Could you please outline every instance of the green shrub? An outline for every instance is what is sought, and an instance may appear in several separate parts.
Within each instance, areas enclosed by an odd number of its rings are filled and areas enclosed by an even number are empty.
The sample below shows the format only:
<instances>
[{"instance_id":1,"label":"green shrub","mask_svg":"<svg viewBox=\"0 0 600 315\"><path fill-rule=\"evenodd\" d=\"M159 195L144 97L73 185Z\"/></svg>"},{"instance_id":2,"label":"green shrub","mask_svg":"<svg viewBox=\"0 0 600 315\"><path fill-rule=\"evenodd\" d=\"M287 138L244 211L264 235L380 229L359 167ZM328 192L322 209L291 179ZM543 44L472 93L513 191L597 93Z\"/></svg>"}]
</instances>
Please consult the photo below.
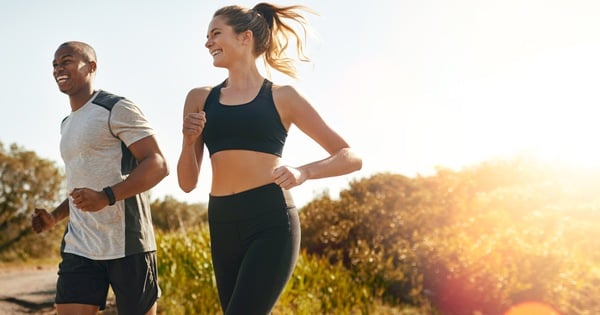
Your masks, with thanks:
<instances>
[{"instance_id":1,"label":"green shrub","mask_svg":"<svg viewBox=\"0 0 600 315\"><path fill-rule=\"evenodd\" d=\"M350 184L350 188L342 192L336 201L325 195L313 201L300 211L303 227L303 246L308 253L320 256L333 263L340 262L363 283L375 284L375 295L391 305L408 302L422 309L431 304L444 315L483 313L500 314L519 302L530 300L541 301L551 305L563 314L600 314L600 290L598 272L600 268L600 222L600 186L596 185L600 174L539 164L525 159L516 159L511 161L491 161L459 171L441 169L433 176L412 178L386 173L378 174Z\"/></svg>"},{"instance_id":2,"label":"green shrub","mask_svg":"<svg viewBox=\"0 0 600 315\"><path fill-rule=\"evenodd\" d=\"M325 314L398 314L409 315L424 314L419 308L403 308L386 305L373 293L383 288L378 288L378 284L361 282L354 275L340 264L333 265L324 259L301 253L293 274L273 311L272 315L296 314L300 315ZM220 307L211 263L209 234L207 225L201 225L185 234L177 232L167 233L159 232L157 236L158 252L159 281L163 294L159 302L159 314L222 314Z\"/></svg>"},{"instance_id":3,"label":"green shrub","mask_svg":"<svg viewBox=\"0 0 600 315\"><path fill-rule=\"evenodd\" d=\"M162 296L159 302L159 309L166 314L218 314L221 310L213 272L210 251L210 241L207 225L200 225L184 234L177 232L167 234L158 232L157 237L158 251L157 249L159 281L162 291Z\"/></svg>"}]
</instances>

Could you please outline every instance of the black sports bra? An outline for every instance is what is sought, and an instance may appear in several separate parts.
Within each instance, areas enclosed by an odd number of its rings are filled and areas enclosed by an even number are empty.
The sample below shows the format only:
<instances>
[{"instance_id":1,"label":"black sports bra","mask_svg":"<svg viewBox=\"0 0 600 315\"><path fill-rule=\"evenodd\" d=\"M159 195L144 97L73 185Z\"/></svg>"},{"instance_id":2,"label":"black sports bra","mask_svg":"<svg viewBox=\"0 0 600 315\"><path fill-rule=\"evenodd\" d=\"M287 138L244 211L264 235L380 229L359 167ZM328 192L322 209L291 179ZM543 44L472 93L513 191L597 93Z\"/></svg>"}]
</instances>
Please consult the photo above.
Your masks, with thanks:
<instances>
[{"instance_id":1,"label":"black sports bra","mask_svg":"<svg viewBox=\"0 0 600 315\"><path fill-rule=\"evenodd\" d=\"M220 92L225 83L224 82L212 88L205 102L204 109L206 116L206 122L202 136L211 156L215 153L221 151L235 149L248 150L269 153L281 157L287 134L273 100L272 91L272 83L265 78L257 97L248 103L239 105L224 105L219 102Z\"/></svg>"}]
</instances>

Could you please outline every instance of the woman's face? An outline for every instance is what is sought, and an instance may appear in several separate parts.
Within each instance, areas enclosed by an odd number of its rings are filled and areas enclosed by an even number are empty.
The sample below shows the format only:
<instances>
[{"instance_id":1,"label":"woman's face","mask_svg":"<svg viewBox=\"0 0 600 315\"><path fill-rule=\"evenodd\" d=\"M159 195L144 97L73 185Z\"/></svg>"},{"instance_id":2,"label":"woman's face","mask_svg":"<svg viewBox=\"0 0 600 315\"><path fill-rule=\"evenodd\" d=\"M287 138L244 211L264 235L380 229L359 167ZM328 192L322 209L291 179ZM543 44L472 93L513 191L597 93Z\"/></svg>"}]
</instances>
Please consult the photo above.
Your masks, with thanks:
<instances>
[{"instance_id":1,"label":"woman's face","mask_svg":"<svg viewBox=\"0 0 600 315\"><path fill-rule=\"evenodd\" d=\"M213 58L213 66L220 67L229 68L246 53L245 44L242 34L237 34L231 26L227 25L225 16L216 16L211 21L208 28L207 39L205 46Z\"/></svg>"}]
</instances>

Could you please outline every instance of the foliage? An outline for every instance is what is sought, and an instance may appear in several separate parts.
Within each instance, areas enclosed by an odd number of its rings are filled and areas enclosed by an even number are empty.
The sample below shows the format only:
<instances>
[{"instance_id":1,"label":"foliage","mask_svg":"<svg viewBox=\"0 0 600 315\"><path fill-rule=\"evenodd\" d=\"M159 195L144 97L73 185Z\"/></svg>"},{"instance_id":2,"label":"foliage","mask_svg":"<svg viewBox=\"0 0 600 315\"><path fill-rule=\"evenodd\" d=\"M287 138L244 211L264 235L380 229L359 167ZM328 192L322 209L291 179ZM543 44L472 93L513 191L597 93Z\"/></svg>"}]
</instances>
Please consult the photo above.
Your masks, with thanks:
<instances>
[{"instance_id":1,"label":"foliage","mask_svg":"<svg viewBox=\"0 0 600 315\"><path fill-rule=\"evenodd\" d=\"M419 190L409 178L399 175L383 173L364 180L351 183L349 189L341 193L340 200L334 201L325 196L310 203L300 211L303 228L302 246L310 253L325 256L333 263L341 261L344 266L354 271L362 283L380 284L373 287L373 294L378 297L395 301L411 302L419 298L420 290L414 289L420 280L416 268L416 258L411 248L412 239L424 233L430 226L422 223L432 220L444 221L443 217L428 217L432 212L430 207L419 208L419 200L431 200L431 193L426 190Z\"/></svg>"},{"instance_id":2,"label":"foliage","mask_svg":"<svg viewBox=\"0 0 600 315\"><path fill-rule=\"evenodd\" d=\"M516 160L508 162L485 163L456 174L462 179L454 182L452 189L459 191L470 191L475 193L456 196L464 202L450 224L440 227L417 243L415 247L425 279L425 286L435 294L432 299L440 310L446 314L461 314L470 309L480 310L487 314L497 314L520 302L535 300L547 303L567 314L586 314L586 310L600 310L600 304L586 296L598 296L600 290L584 285L598 279L596 275L589 272L591 266L597 265L600 261L588 253L598 252L597 241L584 241L597 233L588 228L586 237L578 230L586 225L579 218L600 215L598 188L593 183L591 174L571 169L536 165L530 161ZM581 206L587 210L575 210Z\"/></svg>"},{"instance_id":3,"label":"foliage","mask_svg":"<svg viewBox=\"0 0 600 315\"><path fill-rule=\"evenodd\" d=\"M162 231L168 232L181 230L180 231L185 232L186 229L194 227L203 223L207 222L207 208L205 204L190 204L183 202L177 200L171 196L165 196L163 200L154 200L151 204L151 213L154 227Z\"/></svg>"},{"instance_id":4,"label":"foliage","mask_svg":"<svg viewBox=\"0 0 600 315\"><path fill-rule=\"evenodd\" d=\"M600 303L593 298L600 295L598 271L600 267L598 232L600 209L600 188L596 185L598 174L563 167L544 165L525 159L518 158L510 161L491 161L458 171L439 169L434 176L409 178L399 175L383 173L351 183L350 188L342 193L337 201L325 196L310 203L300 212L303 225L303 247L307 252L322 256L334 263L338 261L358 275L363 283L377 283L383 290L374 294L393 304L402 301L424 306L431 303L443 314L470 314L477 311L486 314L500 314L511 306L523 301L535 300L547 303L565 314L591 314L600 312Z\"/></svg>"},{"instance_id":5,"label":"foliage","mask_svg":"<svg viewBox=\"0 0 600 315\"><path fill-rule=\"evenodd\" d=\"M381 314L407 314L423 314L423 310L418 308L405 306L391 308L384 304L374 293L383 289L379 283L365 283L355 274L347 269L340 263L332 264L327 260L314 255L310 255L303 251L300 256L291 279L288 284L273 312L274 315L293 314L305 315L318 314Z\"/></svg>"},{"instance_id":6,"label":"foliage","mask_svg":"<svg viewBox=\"0 0 600 315\"><path fill-rule=\"evenodd\" d=\"M30 226L30 218L36 207L50 209L64 194L63 175L53 162L39 157L34 153L12 144L7 151L0 142L0 254L3 260L25 259L31 257L38 258L48 254L48 248L52 249L51 253L58 253L58 239L62 233L61 226L56 227L56 231L46 232L43 236L35 235Z\"/></svg>"},{"instance_id":7,"label":"foliage","mask_svg":"<svg viewBox=\"0 0 600 315\"><path fill-rule=\"evenodd\" d=\"M211 262L209 234L207 225L203 224L192 228L185 233L179 232L165 233L157 232L157 241L158 249L157 253L158 261L159 282L163 293L159 307L166 314L217 314L221 311Z\"/></svg>"},{"instance_id":8,"label":"foliage","mask_svg":"<svg viewBox=\"0 0 600 315\"><path fill-rule=\"evenodd\" d=\"M600 309L600 188L597 184L600 173L516 158L508 161L490 161L457 171L441 168L431 176L408 177L396 174L382 173L354 181L335 200L323 194L300 210L302 226L302 251L295 270L273 313L282 314L502 314L512 306L525 301L540 301L552 306L562 314L599 314ZM181 203L169 196L152 203L152 214L157 233L160 281L163 292L159 309L164 314L219 314L220 309L212 271L205 205ZM40 236L31 232L29 218L35 206L50 209L64 195L62 174L53 163L12 144L8 151L0 144L0 262L47 256L49 247L56 256L65 222Z\"/></svg>"},{"instance_id":9,"label":"foliage","mask_svg":"<svg viewBox=\"0 0 600 315\"><path fill-rule=\"evenodd\" d=\"M185 232L157 233L159 280L163 293L159 307L159 314L222 314L211 263L209 234L207 224L202 224ZM304 315L321 314L400 314L409 315L424 314L417 308L412 307L398 308L390 308L383 304L373 296L371 287L367 284L357 283L352 273L341 266L329 264L326 260L301 252L296 268L285 290L273 311L273 315L292 314Z\"/></svg>"}]
</instances>

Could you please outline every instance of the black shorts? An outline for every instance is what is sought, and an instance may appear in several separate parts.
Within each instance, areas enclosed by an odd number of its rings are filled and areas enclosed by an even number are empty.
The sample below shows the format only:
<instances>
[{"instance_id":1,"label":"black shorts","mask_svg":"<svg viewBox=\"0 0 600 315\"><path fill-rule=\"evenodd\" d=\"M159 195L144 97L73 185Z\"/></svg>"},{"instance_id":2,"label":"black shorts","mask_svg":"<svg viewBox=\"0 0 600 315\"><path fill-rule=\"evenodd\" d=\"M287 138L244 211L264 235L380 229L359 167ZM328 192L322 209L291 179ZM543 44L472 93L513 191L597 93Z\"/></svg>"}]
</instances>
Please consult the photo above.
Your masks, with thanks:
<instances>
[{"instance_id":1,"label":"black shorts","mask_svg":"<svg viewBox=\"0 0 600 315\"><path fill-rule=\"evenodd\" d=\"M111 286L116 298L117 309L119 314L145 314L154 304L161 293L158 283L156 257L156 251L130 255L123 258L108 260L94 260L68 253L61 253L62 261L59 265L57 288L55 303L60 304L74 303L78 304L97 305L101 310L105 308L109 285Z\"/></svg>"}]
</instances>

